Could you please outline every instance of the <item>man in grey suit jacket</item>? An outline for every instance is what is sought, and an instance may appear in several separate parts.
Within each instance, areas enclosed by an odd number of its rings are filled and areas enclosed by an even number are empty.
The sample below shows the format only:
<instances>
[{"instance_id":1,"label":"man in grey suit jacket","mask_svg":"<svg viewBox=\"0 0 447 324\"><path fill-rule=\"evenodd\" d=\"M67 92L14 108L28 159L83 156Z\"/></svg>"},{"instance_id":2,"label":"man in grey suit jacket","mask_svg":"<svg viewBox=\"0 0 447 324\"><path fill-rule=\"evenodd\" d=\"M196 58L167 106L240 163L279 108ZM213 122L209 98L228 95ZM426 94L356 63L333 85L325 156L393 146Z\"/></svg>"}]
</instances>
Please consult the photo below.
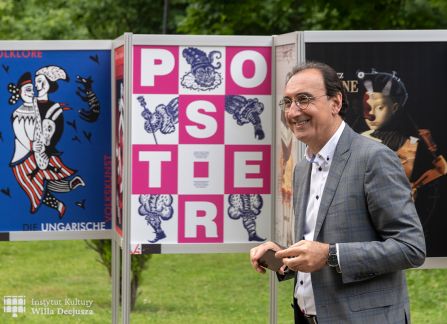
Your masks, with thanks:
<instances>
[{"instance_id":1,"label":"man in grey suit jacket","mask_svg":"<svg viewBox=\"0 0 447 324\"><path fill-rule=\"evenodd\" d=\"M422 228L411 195L410 186L397 154L380 143L355 133L343 120L347 107L346 96L342 85L335 71L324 63L311 62L295 68L289 75L284 97L280 104L290 127L296 137L307 145L305 158L298 163L294 171L294 188L295 236L298 242L286 249L273 242L264 243L250 250L251 264L259 272L264 273L265 269L258 260L269 249L276 251L276 257L282 259L284 265L278 272L279 280L295 277L295 323L410 323L409 304L404 269L420 266L425 261L425 242Z\"/></svg>"}]
</instances>

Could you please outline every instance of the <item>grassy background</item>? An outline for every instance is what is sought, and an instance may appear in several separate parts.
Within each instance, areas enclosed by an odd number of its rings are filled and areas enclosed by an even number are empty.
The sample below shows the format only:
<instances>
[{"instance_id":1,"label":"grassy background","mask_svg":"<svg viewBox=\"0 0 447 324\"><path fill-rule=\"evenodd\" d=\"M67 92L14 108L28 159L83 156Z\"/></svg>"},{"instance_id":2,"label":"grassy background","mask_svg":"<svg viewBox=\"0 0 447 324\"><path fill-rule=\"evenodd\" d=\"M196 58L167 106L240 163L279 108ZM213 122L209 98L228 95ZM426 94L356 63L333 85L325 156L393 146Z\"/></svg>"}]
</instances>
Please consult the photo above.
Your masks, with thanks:
<instances>
[{"instance_id":1,"label":"grassy background","mask_svg":"<svg viewBox=\"0 0 447 324\"><path fill-rule=\"evenodd\" d=\"M269 282L268 275L259 275L250 268L247 254L189 254L187 255L154 255L150 262L149 268L145 271L136 308L131 317L131 323L230 323L268 323L269 293ZM0 298L7 295L26 295L27 311L14 319L9 313L0 312L0 323L111 323L111 282L105 268L97 262L97 254L87 248L83 241L44 241L42 242L0 242L1 277ZM411 302L413 323L447 323L447 269L440 270L411 270L407 272ZM31 300L52 299L63 299L67 298L92 299L94 315L89 316L47 315L32 315L31 310ZM292 323L292 310L290 305L293 281L281 283L278 287L278 323Z\"/></svg>"}]
</instances>

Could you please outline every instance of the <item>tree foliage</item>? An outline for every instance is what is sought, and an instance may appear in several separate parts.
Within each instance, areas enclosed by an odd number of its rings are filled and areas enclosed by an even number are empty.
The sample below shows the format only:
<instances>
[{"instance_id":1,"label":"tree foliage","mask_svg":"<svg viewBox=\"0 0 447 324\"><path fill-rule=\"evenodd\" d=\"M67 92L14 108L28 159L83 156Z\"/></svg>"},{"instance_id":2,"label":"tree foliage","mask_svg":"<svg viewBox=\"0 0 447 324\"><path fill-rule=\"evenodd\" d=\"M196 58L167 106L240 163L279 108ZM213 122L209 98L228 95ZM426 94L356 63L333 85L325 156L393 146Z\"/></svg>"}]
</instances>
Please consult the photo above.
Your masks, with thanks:
<instances>
[{"instance_id":1,"label":"tree foliage","mask_svg":"<svg viewBox=\"0 0 447 324\"><path fill-rule=\"evenodd\" d=\"M100 1L82 0L0 0L0 39L20 39L24 40L35 39L114 39L126 32L132 32L138 34L158 34L162 33L164 0L151 1L139 0L104 0ZM169 0L169 17L167 25L167 33L174 33L178 22L183 14L186 7L187 0Z\"/></svg>"},{"instance_id":2,"label":"tree foliage","mask_svg":"<svg viewBox=\"0 0 447 324\"><path fill-rule=\"evenodd\" d=\"M186 15L180 22L177 30L182 33L195 34L216 34L231 35L235 34L244 35L269 35L289 32L295 30L293 26L297 26L299 17L295 15L297 6L297 0L249 0L243 1L231 0L227 1L211 0L192 0L186 11Z\"/></svg>"},{"instance_id":3,"label":"tree foliage","mask_svg":"<svg viewBox=\"0 0 447 324\"><path fill-rule=\"evenodd\" d=\"M336 0L329 1L323 0L250 0L242 1L232 0L228 1L210 0L191 0L184 17L178 26L178 32L193 34L229 34L250 35L261 34L268 35L284 33L299 30L363 30L374 29L378 30L389 29L428 29L447 28L447 4L440 0L380 0L370 1Z\"/></svg>"},{"instance_id":4,"label":"tree foliage","mask_svg":"<svg viewBox=\"0 0 447 324\"><path fill-rule=\"evenodd\" d=\"M59 0L49 1L45 0L41 1L35 0L18 1L10 0L2 0L0 3L0 35L2 39L80 39L89 37L88 29L73 17L74 13L71 9L70 5L66 6L64 1Z\"/></svg>"},{"instance_id":5,"label":"tree foliage","mask_svg":"<svg viewBox=\"0 0 447 324\"><path fill-rule=\"evenodd\" d=\"M285 33L298 30L319 30L418 29L432 29L447 28L447 3L443 0L383 0L367 1L341 0L165 0L148 1L144 0L104 0L100 1L82 0L0 0L0 38L8 39L113 39L128 31L137 34L162 34L164 1L168 3L167 33L195 34L250 35L268 35Z\"/></svg>"}]
</instances>

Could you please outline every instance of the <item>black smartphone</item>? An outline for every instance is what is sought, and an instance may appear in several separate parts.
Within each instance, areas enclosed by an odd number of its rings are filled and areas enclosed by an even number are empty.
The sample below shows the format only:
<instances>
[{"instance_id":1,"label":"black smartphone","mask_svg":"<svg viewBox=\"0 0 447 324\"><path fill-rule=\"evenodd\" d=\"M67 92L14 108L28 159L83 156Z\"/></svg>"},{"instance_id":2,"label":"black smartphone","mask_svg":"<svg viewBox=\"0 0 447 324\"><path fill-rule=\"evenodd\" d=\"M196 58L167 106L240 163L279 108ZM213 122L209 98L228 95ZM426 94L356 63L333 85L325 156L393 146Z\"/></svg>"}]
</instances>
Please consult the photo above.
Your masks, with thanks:
<instances>
[{"instance_id":1,"label":"black smartphone","mask_svg":"<svg viewBox=\"0 0 447 324\"><path fill-rule=\"evenodd\" d=\"M271 249L270 249L266 251L266 252L259 260L258 262L262 267L267 268L275 272L276 272L283 266L282 259L279 259L275 257L275 251Z\"/></svg>"}]
</instances>

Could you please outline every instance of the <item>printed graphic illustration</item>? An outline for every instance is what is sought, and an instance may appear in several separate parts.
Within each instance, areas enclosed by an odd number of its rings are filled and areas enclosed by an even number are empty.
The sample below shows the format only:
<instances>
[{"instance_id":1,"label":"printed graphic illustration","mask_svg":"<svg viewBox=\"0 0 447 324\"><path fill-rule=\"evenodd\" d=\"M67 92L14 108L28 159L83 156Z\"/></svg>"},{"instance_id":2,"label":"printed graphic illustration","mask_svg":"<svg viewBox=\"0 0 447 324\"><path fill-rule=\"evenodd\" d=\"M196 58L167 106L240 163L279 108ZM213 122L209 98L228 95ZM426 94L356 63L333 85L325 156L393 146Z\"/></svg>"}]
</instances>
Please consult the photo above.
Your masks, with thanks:
<instances>
[{"instance_id":1,"label":"printed graphic illustration","mask_svg":"<svg viewBox=\"0 0 447 324\"><path fill-rule=\"evenodd\" d=\"M67 121L66 123L76 131L77 131L77 127L76 120L71 120L73 121Z\"/></svg>"},{"instance_id":2,"label":"printed graphic illustration","mask_svg":"<svg viewBox=\"0 0 447 324\"><path fill-rule=\"evenodd\" d=\"M406 116L410 122L412 127L416 130L418 137L408 136L393 127L393 123L398 116L398 111L403 111L408 95L405 86L401 80L396 76L396 72L391 73L378 72L373 69L371 73L358 72L357 76L364 86L365 91L363 100L364 106L364 113L363 117L369 129L361 133L364 135L384 143L398 154L407 176L411 182L413 193L415 196L419 188L447 174L447 163L445 159L442 155L437 154L437 146L432 138L430 130L426 129L420 129L409 115ZM420 142L422 138L422 143L432 156L432 166L421 175L414 177L413 172L416 156Z\"/></svg>"},{"instance_id":3,"label":"printed graphic illustration","mask_svg":"<svg viewBox=\"0 0 447 324\"><path fill-rule=\"evenodd\" d=\"M11 198L11 195L10 188L8 187L4 188L2 188L1 187L0 192L3 194Z\"/></svg>"},{"instance_id":4,"label":"printed graphic illustration","mask_svg":"<svg viewBox=\"0 0 447 324\"><path fill-rule=\"evenodd\" d=\"M277 226L276 236L286 237L285 233L287 233L287 241L282 241L281 244L287 246L292 244L291 231L293 230L292 221L293 215L291 201L293 192L292 183L293 170L296 163L297 149L297 143L292 131L290 130L284 113L278 108L280 116L277 120L277 134L280 133L279 160L280 190L282 200L283 220L281 228ZM296 47L292 44L287 44L276 47L276 52L277 64L276 66L277 80L285 80L287 73L291 70L297 59ZM276 84L277 93L282 93L284 90L285 82L283 81Z\"/></svg>"},{"instance_id":5,"label":"printed graphic illustration","mask_svg":"<svg viewBox=\"0 0 447 324\"><path fill-rule=\"evenodd\" d=\"M17 182L29 198L31 204L30 213L35 213L42 204L56 210L60 219L65 215L66 205L52 194L70 192L80 186L85 186L83 179L79 176L72 177L77 172L63 164L60 151L56 147L63 133L64 121L63 113L65 108L62 104L54 102L49 99L49 94L58 90L58 80L68 81L68 76L62 68L57 66L46 66L36 71L34 80L37 97L35 96L31 73L27 71L21 76L16 84L10 83L7 90L12 94L8 102L14 106L19 100L23 102L12 114L12 125L14 133L14 153L10 164Z\"/></svg>"},{"instance_id":6,"label":"printed graphic illustration","mask_svg":"<svg viewBox=\"0 0 447 324\"><path fill-rule=\"evenodd\" d=\"M147 104L143 96L140 96L137 98L144 111L140 114L145 120L144 127L146 132L153 135L155 143L158 144L155 132L159 131L163 134L170 134L176 130L176 124L178 124L178 97L176 97L170 101L167 105L161 104L156 107L154 112L152 113L147 106Z\"/></svg>"},{"instance_id":7,"label":"printed graphic illustration","mask_svg":"<svg viewBox=\"0 0 447 324\"><path fill-rule=\"evenodd\" d=\"M162 220L166 221L172 218L174 212L172 207L173 199L171 195L166 195L162 194L158 195L145 194L139 196L139 201L141 205L138 210L139 214L144 217L147 222L153 229L155 234L155 238L153 240L149 240L150 243L155 243L162 239L166 238L166 234L161 227Z\"/></svg>"},{"instance_id":8,"label":"printed graphic illustration","mask_svg":"<svg viewBox=\"0 0 447 324\"><path fill-rule=\"evenodd\" d=\"M433 215L440 197L439 192L439 183L438 179L447 174L447 163L444 156L438 153L438 148L432 137L429 129L420 128L405 108L408 97L408 93L404 84L394 71L390 73L377 71L373 69L369 74L359 70L357 73L360 89L363 95L363 115L354 125L355 129L362 134L383 143L396 152L401 161L412 188L413 198L417 204L423 225L426 225ZM418 200L421 195L425 206L422 210Z\"/></svg>"},{"instance_id":9,"label":"printed graphic illustration","mask_svg":"<svg viewBox=\"0 0 447 324\"><path fill-rule=\"evenodd\" d=\"M225 97L225 110L233 116L239 126L247 124L252 124L254 128L254 137L259 140L264 139L265 135L262 128L260 116L264 109L264 104L257 99L258 98L248 99L239 95L229 95Z\"/></svg>"},{"instance_id":10,"label":"printed graphic illustration","mask_svg":"<svg viewBox=\"0 0 447 324\"><path fill-rule=\"evenodd\" d=\"M257 194L231 194L228 199L229 205L228 212L228 216L232 219L236 220L241 218L243 225L247 232L249 237L249 241L264 241L265 239L258 236L256 232L256 220L258 216L261 212L263 205L263 200L261 195Z\"/></svg>"},{"instance_id":11,"label":"printed graphic illustration","mask_svg":"<svg viewBox=\"0 0 447 324\"><path fill-rule=\"evenodd\" d=\"M9 71L10 67L8 65L2 64L2 66L5 72L8 73L9 73Z\"/></svg>"},{"instance_id":12,"label":"printed graphic illustration","mask_svg":"<svg viewBox=\"0 0 447 324\"><path fill-rule=\"evenodd\" d=\"M123 206L123 172L124 150L124 88L124 84L122 80L119 80L117 88L120 89L117 91L118 95L118 102L117 106L118 108L117 119L118 117L117 123L115 148L116 164L116 225L120 228L122 228L123 220L122 216Z\"/></svg>"},{"instance_id":13,"label":"printed graphic illustration","mask_svg":"<svg viewBox=\"0 0 447 324\"><path fill-rule=\"evenodd\" d=\"M94 62L98 64L99 64L99 58L98 54L94 54L96 55L92 55L88 57Z\"/></svg>"},{"instance_id":14,"label":"printed graphic illustration","mask_svg":"<svg viewBox=\"0 0 447 324\"><path fill-rule=\"evenodd\" d=\"M88 103L89 108L88 110L82 109L79 110L79 114L82 119L88 122L94 122L98 119L100 112L100 104L95 93L92 88L93 81L91 77L85 78L78 75L76 82L80 84L76 93L83 101Z\"/></svg>"},{"instance_id":15,"label":"printed graphic illustration","mask_svg":"<svg viewBox=\"0 0 447 324\"><path fill-rule=\"evenodd\" d=\"M91 132L83 130L83 134L85 138L88 142L91 142L92 134Z\"/></svg>"},{"instance_id":16,"label":"printed graphic illustration","mask_svg":"<svg viewBox=\"0 0 447 324\"><path fill-rule=\"evenodd\" d=\"M81 201L77 201L76 200L75 205L83 209L87 208L86 207L86 199L82 199Z\"/></svg>"},{"instance_id":17,"label":"printed graphic illustration","mask_svg":"<svg viewBox=\"0 0 447 324\"><path fill-rule=\"evenodd\" d=\"M222 78L221 73L218 72L222 65L219 61L222 57L222 53L219 51L211 51L208 55L203 51L197 48L189 47L183 50L182 54L187 63L191 65L191 70L182 77L181 84L184 87L192 90L207 91L217 88L222 82Z\"/></svg>"}]
</instances>

